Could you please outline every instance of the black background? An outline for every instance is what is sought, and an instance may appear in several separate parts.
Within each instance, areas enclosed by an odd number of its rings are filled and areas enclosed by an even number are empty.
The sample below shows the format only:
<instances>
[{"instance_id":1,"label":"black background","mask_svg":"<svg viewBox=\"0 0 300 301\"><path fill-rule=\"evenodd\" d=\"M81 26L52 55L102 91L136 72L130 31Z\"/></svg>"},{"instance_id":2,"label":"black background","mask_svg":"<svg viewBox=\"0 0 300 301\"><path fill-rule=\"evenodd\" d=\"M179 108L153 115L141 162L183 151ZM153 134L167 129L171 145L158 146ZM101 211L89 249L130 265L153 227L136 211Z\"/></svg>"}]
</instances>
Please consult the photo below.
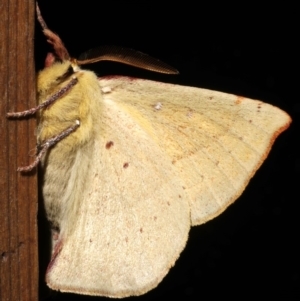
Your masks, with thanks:
<instances>
[{"instance_id":1,"label":"black background","mask_svg":"<svg viewBox=\"0 0 300 301\"><path fill-rule=\"evenodd\" d=\"M39 0L40 8L48 27L60 35L71 55L77 57L86 50L101 45L119 45L139 50L168 63L180 71L178 76L159 75L114 63L106 62L89 66L99 75L120 74L223 91L256 99L278 106L290 114L293 120L292 126L277 139L269 156L239 199L220 216L204 225L192 228L187 245L174 266L157 288L142 296L133 298L137 300L155 300L170 297L188 300L209 300L217 297L241 299L260 296L289 300L295 300L300 298L299 250L299 195L298 191L300 166L299 151L299 116L300 112L299 91L299 56L296 8L283 6L262 7L243 3L243 7L225 6L211 2L210 7L202 4L194 4L182 1L171 4L147 1L96 1L68 2ZM43 280L47 262L43 239L41 239L40 257L41 263L41 300L103 300L106 298L65 294L47 290ZM51 50L45 41L37 22L36 27L35 53L37 69L41 69L47 52ZM45 237L41 224L40 237Z\"/></svg>"}]
</instances>

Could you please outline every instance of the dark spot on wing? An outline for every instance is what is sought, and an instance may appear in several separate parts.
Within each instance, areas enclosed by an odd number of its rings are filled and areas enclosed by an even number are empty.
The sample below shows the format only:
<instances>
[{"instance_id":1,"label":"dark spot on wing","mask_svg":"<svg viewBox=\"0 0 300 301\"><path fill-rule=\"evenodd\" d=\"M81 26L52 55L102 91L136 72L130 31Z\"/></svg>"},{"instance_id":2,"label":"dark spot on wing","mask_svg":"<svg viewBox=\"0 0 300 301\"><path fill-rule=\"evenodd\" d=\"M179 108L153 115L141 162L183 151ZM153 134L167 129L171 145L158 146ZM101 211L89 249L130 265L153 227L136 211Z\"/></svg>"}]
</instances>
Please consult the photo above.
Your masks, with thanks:
<instances>
[{"instance_id":1,"label":"dark spot on wing","mask_svg":"<svg viewBox=\"0 0 300 301\"><path fill-rule=\"evenodd\" d=\"M106 149L110 149L114 144L113 141L110 141L106 143Z\"/></svg>"},{"instance_id":2,"label":"dark spot on wing","mask_svg":"<svg viewBox=\"0 0 300 301\"><path fill-rule=\"evenodd\" d=\"M240 96L237 96L235 103L236 104L240 104L242 101L244 97Z\"/></svg>"},{"instance_id":3,"label":"dark spot on wing","mask_svg":"<svg viewBox=\"0 0 300 301\"><path fill-rule=\"evenodd\" d=\"M129 164L128 162L127 162L123 164L123 168L125 169L128 168Z\"/></svg>"},{"instance_id":4,"label":"dark spot on wing","mask_svg":"<svg viewBox=\"0 0 300 301\"><path fill-rule=\"evenodd\" d=\"M261 103L259 103L257 107L257 112L260 112L261 107Z\"/></svg>"}]
</instances>

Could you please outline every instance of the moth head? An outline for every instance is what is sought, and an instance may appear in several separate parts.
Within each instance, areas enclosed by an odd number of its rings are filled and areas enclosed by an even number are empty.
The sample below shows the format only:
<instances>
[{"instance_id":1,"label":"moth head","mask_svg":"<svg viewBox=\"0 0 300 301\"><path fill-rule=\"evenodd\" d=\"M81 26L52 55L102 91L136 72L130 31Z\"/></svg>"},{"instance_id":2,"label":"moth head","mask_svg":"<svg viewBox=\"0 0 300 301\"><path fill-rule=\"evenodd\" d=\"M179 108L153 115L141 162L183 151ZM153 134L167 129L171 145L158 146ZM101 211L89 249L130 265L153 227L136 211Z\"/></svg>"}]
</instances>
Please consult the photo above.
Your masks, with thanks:
<instances>
[{"instance_id":1,"label":"moth head","mask_svg":"<svg viewBox=\"0 0 300 301\"><path fill-rule=\"evenodd\" d=\"M76 73L80 71L80 69L75 60L64 60L62 61L56 58L53 53L48 53L48 54L45 60L45 68L39 72L37 82L37 87L39 96L48 94L57 89L58 85L64 84L69 81L72 76Z\"/></svg>"}]
</instances>

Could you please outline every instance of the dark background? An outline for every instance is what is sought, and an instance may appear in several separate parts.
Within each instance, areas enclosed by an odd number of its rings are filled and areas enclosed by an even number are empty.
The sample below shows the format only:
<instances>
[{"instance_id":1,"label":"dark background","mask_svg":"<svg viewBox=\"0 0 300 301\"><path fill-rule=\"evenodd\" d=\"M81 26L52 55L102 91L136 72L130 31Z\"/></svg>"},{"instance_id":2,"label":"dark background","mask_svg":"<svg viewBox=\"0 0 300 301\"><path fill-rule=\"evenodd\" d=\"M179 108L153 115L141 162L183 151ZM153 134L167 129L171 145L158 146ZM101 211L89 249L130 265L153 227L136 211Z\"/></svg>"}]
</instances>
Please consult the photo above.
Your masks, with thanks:
<instances>
[{"instance_id":1,"label":"dark background","mask_svg":"<svg viewBox=\"0 0 300 301\"><path fill-rule=\"evenodd\" d=\"M79 6L76 2L48 1L40 1L40 9L49 28L60 35L71 55L77 57L86 50L101 45L119 45L139 50L168 63L180 71L178 76L160 75L113 63L102 63L89 66L99 75L120 74L229 92L260 100L278 106L290 114L293 120L292 126L277 139L269 156L252 180L241 197L220 216L204 225L192 228L187 245L173 268L157 288L134 300L153 300L178 297L185 300L209 300L217 297L241 299L260 296L289 300L298 300L300 296L299 251L299 174L300 170L299 149L299 116L300 112L299 91L299 54L298 41L296 8L283 6L262 7L243 3L243 7L231 7L213 3L210 7L182 2L168 6L148 1L82 1ZM45 266L49 259L45 259L44 240L41 238L41 300L104 300L105 298L84 296L47 291L43 281ZM36 67L41 70L46 54L50 49L41 33L40 26L36 23ZM41 225L40 236L45 237Z\"/></svg>"}]
</instances>

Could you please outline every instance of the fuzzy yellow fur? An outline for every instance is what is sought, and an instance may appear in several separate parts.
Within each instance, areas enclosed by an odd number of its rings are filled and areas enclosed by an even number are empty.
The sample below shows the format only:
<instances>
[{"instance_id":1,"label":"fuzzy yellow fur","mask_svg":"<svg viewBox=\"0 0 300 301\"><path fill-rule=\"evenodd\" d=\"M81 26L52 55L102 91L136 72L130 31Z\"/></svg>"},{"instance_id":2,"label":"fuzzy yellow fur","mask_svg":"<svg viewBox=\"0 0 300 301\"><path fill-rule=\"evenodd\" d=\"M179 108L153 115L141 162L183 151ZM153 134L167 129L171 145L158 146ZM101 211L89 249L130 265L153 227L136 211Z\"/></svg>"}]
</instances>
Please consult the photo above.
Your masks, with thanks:
<instances>
[{"instance_id":1,"label":"fuzzy yellow fur","mask_svg":"<svg viewBox=\"0 0 300 301\"><path fill-rule=\"evenodd\" d=\"M38 141L40 144L59 134L74 124L78 120L81 126L73 133L55 145L47 154L43 160L42 165L45 171L44 178L43 192L48 219L52 222L53 226L59 229L63 233L65 228L64 222L72 222L68 217L76 217L77 206L81 199L87 172L90 165L90 156L92 156L92 149L91 145L95 137L98 122L101 115L101 102L97 97L100 90L96 76L93 72L85 71L80 71L76 73L78 83L73 88L47 108L41 111L39 118ZM57 78L66 72L71 65L69 61L62 63L58 62L40 72L38 78L38 87L39 103L41 103L65 86L71 78L65 80L61 83L57 84Z\"/></svg>"}]
</instances>

